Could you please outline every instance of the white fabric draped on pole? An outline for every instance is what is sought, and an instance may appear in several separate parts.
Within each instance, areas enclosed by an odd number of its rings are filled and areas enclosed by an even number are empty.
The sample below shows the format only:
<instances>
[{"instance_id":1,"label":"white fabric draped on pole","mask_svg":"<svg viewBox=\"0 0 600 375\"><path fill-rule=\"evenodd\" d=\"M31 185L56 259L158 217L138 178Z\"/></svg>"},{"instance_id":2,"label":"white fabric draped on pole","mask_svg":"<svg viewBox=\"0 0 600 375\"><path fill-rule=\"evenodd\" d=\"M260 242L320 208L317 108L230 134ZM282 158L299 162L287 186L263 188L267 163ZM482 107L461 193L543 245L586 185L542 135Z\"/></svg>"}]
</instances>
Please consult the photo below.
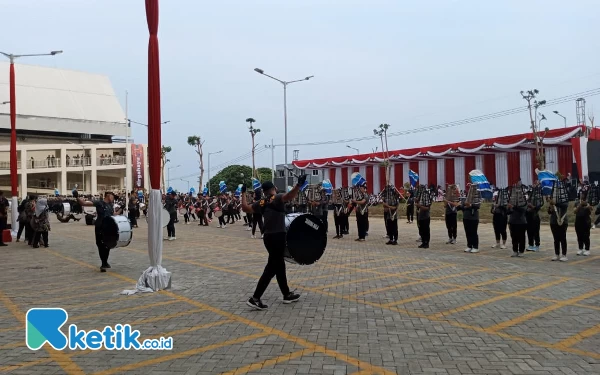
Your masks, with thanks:
<instances>
[{"instance_id":1,"label":"white fabric draped on pole","mask_svg":"<svg viewBox=\"0 0 600 375\"><path fill-rule=\"evenodd\" d=\"M437 179L438 185L442 186L442 187L445 191L446 187L445 168L445 159L439 159L436 161L437 165L437 169L436 167L437 175Z\"/></svg>"},{"instance_id":2,"label":"white fabric draped on pole","mask_svg":"<svg viewBox=\"0 0 600 375\"><path fill-rule=\"evenodd\" d=\"M522 150L519 155L520 159L520 176L522 184L527 185L533 185L533 169L532 154L532 150Z\"/></svg>"},{"instance_id":3,"label":"white fabric draped on pole","mask_svg":"<svg viewBox=\"0 0 600 375\"><path fill-rule=\"evenodd\" d=\"M482 155L476 155L475 158L475 169L479 170L480 171L485 175L486 171L484 169L484 156Z\"/></svg>"},{"instance_id":4,"label":"white fabric draped on pole","mask_svg":"<svg viewBox=\"0 0 600 375\"><path fill-rule=\"evenodd\" d=\"M558 151L557 147L545 147L544 149L545 159L546 169L547 169L554 173L558 171L559 166L558 161Z\"/></svg>"},{"instance_id":5,"label":"white fabric draped on pole","mask_svg":"<svg viewBox=\"0 0 600 375\"><path fill-rule=\"evenodd\" d=\"M373 167L372 165L373 171L373 180L372 184L374 193L379 193L382 189L380 186L380 169L381 169L379 165L374 165Z\"/></svg>"},{"instance_id":6,"label":"white fabric draped on pole","mask_svg":"<svg viewBox=\"0 0 600 375\"><path fill-rule=\"evenodd\" d=\"M145 270L138 280L135 290L125 290L120 293L130 295L139 292L151 292L170 288L171 284L171 273L161 266L162 260L162 249L163 245L162 238L163 232L161 223L162 207L162 196L161 191L152 189L149 194L148 229L149 245L148 250L150 261L150 267Z\"/></svg>"},{"instance_id":7,"label":"white fabric draped on pole","mask_svg":"<svg viewBox=\"0 0 600 375\"><path fill-rule=\"evenodd\" d=\"M508 179L507 158L506 153L496 153L495 159L496 177L496 187L503 188L508 187Z\"/></svg>"},{"instance_id":8,"label":"white fabric draped on pole","mask_svg":"<svg viewBox=\"0 0 600 375\"><path fill-rule=\"evenodd\" d=\"M419 176L420 184L428 186L429 185L428 170L428 161L424 160L426 161L419 161L418 165L419 167Z\"/></svg>"},{"instance_id":9,"label":"white fabric draped on pole","mask_svg":"<svg viewBox=\"0 0 600 375\"><path fill-rule=\"evenodd\" d=\"M454 159L455 173L455 184L459 185L461 190L465 190L466 187L465 182L465 161L464 157L458 157Z\"/></svg>"},{"instance_id":10,"label":"white fabric draped on pole","mask_svg":"<svg viewBox=\"0 0 600 375\"><path fill-rule=\"evenodd\" d=\"M344 187L344 185L342 179L342 169L338 167L336 168L335 169L335 185L334 185L336 189Z\"/></svg>"}]
</instances>

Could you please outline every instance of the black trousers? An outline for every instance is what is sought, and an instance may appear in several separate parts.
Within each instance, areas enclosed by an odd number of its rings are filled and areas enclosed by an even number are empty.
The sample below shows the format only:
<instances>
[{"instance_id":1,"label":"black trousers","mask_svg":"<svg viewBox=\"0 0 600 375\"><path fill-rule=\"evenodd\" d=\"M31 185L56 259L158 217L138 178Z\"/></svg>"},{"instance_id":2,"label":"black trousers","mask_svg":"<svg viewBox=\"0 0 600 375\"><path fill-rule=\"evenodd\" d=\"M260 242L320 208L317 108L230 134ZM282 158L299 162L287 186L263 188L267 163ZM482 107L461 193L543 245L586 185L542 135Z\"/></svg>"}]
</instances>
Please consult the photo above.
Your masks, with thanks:
<instances>
[{"instance_id":1,"label":"black trousers","mask_svg":"<svg viewBox=\"0 0 600 375\"><path fill-rule=\"evenodd\" d=\"M7 229L7 216L2 216L4 217L0 217L0 236L2 235L4 229ZM4 243L3 238L0 237L0 242L0 243Z\"/></svg>"},{"instance_id":2,"label":"black trousers","mask_svg":"<svg viewBox=\"0 0 600 375\"><path fill-rule=\"evenodd\" d=\"M345 234L349 234L349 213L345 214L343 213L342 212L341 217L343 220L343 224L344 232Z\"/></svg>"},{"instance_id":3,"label":"black trousers","mask_svg":"<svg viewBox=\"0 0 600 375\"><path fill-rule=\"evenodd\" d=\"M23 232L26 227L26 221L18 221L19 225L19 227L17 235L17 240L20 240L20 238ZM27 232L26 230L25 239L28 239Z\"/></svg>"},{"instance_id":4,"label":"black trousers","mask_svg":"<svg viewBox=\"0 0 600 375\"><path fill-rule=\"evenodd\" d=\"M137 226L137 213L135 209L130 209L128 212L128 217L132 226Z\"/></svg>"},{"instance_id":5,"label":"black trousers","mask_svg":"<svg viewBox=\"0 0 600 375\"><path fill-rule=\"evenodd\" d=\"M170 213L170 220L167 226L167 229L168 237L175 237L175 224L174 224L177 217L177 213L176 212L174 213Z\"/></svg>"},{"instance_id":6,"label":"black trousers","mask_svg":"<svg viewBox=\"0 0 600 375\"><path fill-rule=\"evenodd\" d=\"M363 214L365 215L357 214L356 217L357 222L358 238L361 239L365 239L368 229L368 213Z\"/></svg>"},{"instance_id":7,"label":"black trousers","mask_svg":"<svg viewBox=\"0 0 600 375\"><path fill-rule=\"evenodd\" d=\"M98 248L99 256L103 265L107 264L110 252L110 249L104 244L103 237L101 229L102 228L97 225L95 227L95 237L97 248Z\"/></svg>"},{"instance_id":8,"label":"black trousers","mask_svg":"<svg viewBox=\"0 0 600 375\"><path fill-rule=\"evenodd\" d=\"M507 217L503 215L500 216L494 215L493 220L493 225L495 236L496 242L500 242L501 238L504 243L505 243L507 239L507 226L508 224ZM539 232L539 226L538 228L538 234Z\"/></svg>"},{"instance_id":9,"label":"black trousers","mask_svg":"<svg viewBox=\"0 0 600 375\"><path fill-rule=\"evenodd\" d=\"M596 225L600 224L600 215L597 215L595 220L594 225Z\"/></svg>"},{"instance_id":10,"label":"black trousers","mask_svg":"<svg viewBox=\"0 0 600 375\"><path fill-rule=\"evenodd\" d=\"M226 224L225 219L223 214L222 216L218 217L219 225L221 226L225 226Z\"/></svg>"},{"instance_id":11,"label":"black trousers","mask_svg":"<svg viewBox=\"0 0 600 375\"><path fill-rule=\"evenodd\" d=\"M563 223L560 227L558 224L550 224L551 231L554 239L554 245L555 255L561 255L561 246L562 248L562 255L566 256L567 252L567 241L566 236L568 225L567 223Z\"/></svg>"},{"instance_id":12,"label":"black trousers","mask_svg":"<svg viewBox=\"0 0 600 375\"><path fill-rule=\"evenodd\" d=\"M575 224L575 228L579 249L583 249L588 250L590 249L590 224L586 222L579 222L576 220Z\"/></svg>"},{"instance_id":13,"label":"black trousers","mask_svg":"<svg viewBox=\"0 0 600 375\"><path fill-rule=\"evenodd\" d=\"M423 220L418 220L418 226L419 234L421 238L423 246L424 245L428 245L430 241L430 219L421 219Z\"/></svg>"},{"instance_id":14,"label":"black trousers","mask_svg":"<svg viewBox=\"0 0 600 375\"><path fill-rule=\"evenodd\" d=\"M384 210L384 223L386 231L386 236L387 234L389 238L388 227L388 221L390 217L390 214L388 210L386 210L388 209Z\"/></svg>"},{"instance_id":15,"label":"black trousers","mask_svg":"<svg viewBox=\"0 0 600 375\"><path fill-rule=\"evenodd\" d=\"M407 205L406 210L406 214L407 220L408 222L412 222L414 218L414 205Z\"/></svg>"},{"instance_id":16,"label":"black trousers","mask_svg":"<svg viewBox=\"0 0 600 375\"><path fill-rule=\"evenodd\" d=\"M199 220L199 224L197 225L202 225L206 226L210 225L208 223L207 216L205 213L205 211L199 211L198 216Z\"/></svg>"},{"instance_id":17,"label":"black trousers","mask_svg":"<svg viewBox=\"0 0 600 375\"><path fill-rule=\"evenodd\" d=\"M268 261L262 275L259 280L255 291L253 297L259 299L261 298L273 278L276 277L280 290L284 296L288 295L291 292L287 283L286 270L284 258L284 251L286 247L286 235L285 231L280 233L269 233L264 235L264 244L269 254Z\"/></svg>"},{"instance_id":18,"label":"black trousers","mask_svg":"<svg viewBox=\"0 0 600 375\"><path fill-rule=\"evenodd\" d=\"M526 239L526 234L527 224L510 224L510 233L512 241L513 252L524 253L525 249Z\"/></svg>"},{"instance_id":19,"label":"black trousers","mask_svg":"<svg viewBox=\"0 0 600 375\"><path fill-rule=\"evenodd\" d=\"M479 220L463 220L463 224L467 241L467 247L473 249L478 249L479 242L478 235L478 228Z\"/></svg>"},{"instance_id":20,"label":"black trousers","mask_svg":"<svg viewBox=\"0 0 600 375\"><path fill-rule=\"evenodd\" d=\"M526 231L527 231L528 245L531 246L540 246L540 219L537 215L532 218L529 218L528 221Z\"/></svg>"},{"instance_id":21,"label":"black trousers","mask_svg":"<svg viewBox=\"0 0 600 375\"><path fill-rule=\"evenodd\" d=\"M260 233L263 234L264 230L263 229L263 219L262 214L257 213L253 213L252 224L252 235L255 235L257 225L258 225Z\"/></svg>"},{"instance_id":22,"label":"black trousers","mask_svg":"<svg viewBox=\"0 0 600 375\"><path fill-rule=\"evenodd\" d=\"M48 247L48 231L36 231L33 240L33 247L37 247L40 245L40 241L43 246Z\"/></svg>"},{"instance_id":23,"label":"black trousers","mask_svg":"<svg viewBox=\"0 0 600 375\"><path fill-rule=\"evenodd\" d=\"M457 214L446 214L445 217L445 222L449 239L456 239L457 237Z\"/></svg>"},{"instance_id":24,"label":"black trousers","mask_svg":"<svg viewBox=\"0 0 600 375\"><path fill-rule=\"evenodd\" d=\"M337 216L334 212L334 223L336 230L336 235L339 236L343 235L344 228L343 227L343 220L342 216L338 215Z\"/></svg>"},{"instance_id":25,"label":"black trousers","mask_svg":"<svg viewBox=\"0 0 600 375\"><path fill-rule=\"evenodd\" d=\"M322 221L325 227L326 233L328 230L328 211L323 211L323 213L321 217L320 218Z\"/></svg>"},{"instance_id":26,"label":"black trousers","mask_svg":"<svg viewBox=\"0 0 600 375\"><path fill-rule=\"evenodd\" d=\"M397 241L398 239L398 223L397 216L395 216L393 220L391 216L392 215L388 215L388 219L386 221L386 226L387 234L389 238L390 241Z\"/></svg>"},{"instance_id":27,"label":"black trousers","mask_svg":"<svg viewBox=\"0 0 600 375\"><path fill-rule=\"evenodd\" d=\"M246 224L250 227L252 227L253 218L253 214L247 213L245 217L244 218L245 224Z\"/></svg>"},{"instance_id":28,"label":"black trousers","mask_svg":"<svg viewBox=\"0 0 600 375\"><path fill-rule=\"evenodd\" d=\"M228 225L229 223L233 224L235 223L235 219L234 214L230 213L228 214L227 215L227 221Z\"/></svg>"}]
</instances>

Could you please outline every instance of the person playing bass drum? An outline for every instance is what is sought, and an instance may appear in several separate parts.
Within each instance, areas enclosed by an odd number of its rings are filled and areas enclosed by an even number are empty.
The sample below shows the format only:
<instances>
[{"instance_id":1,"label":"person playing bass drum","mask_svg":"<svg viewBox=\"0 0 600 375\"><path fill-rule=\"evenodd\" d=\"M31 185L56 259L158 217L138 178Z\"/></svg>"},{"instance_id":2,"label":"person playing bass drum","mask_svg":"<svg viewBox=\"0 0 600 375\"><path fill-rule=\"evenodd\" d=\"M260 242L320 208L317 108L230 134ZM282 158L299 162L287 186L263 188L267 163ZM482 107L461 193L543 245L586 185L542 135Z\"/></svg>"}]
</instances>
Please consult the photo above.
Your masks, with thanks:
<instances>
[{"instance_id":1,"label":"person playing bass drum","mask_svg":"<svg viewBox=\"0 0 600 375\"><path fill-rule=\"evenodd\" d=\"M268 181L262 184L262 190L265 194L263 198L249 206L246 200L246 185L242 185L242 210L247 213L262 213L264 220L264 244L269 254L268 261L263 273L259 280L253 296L247 301L247 305L258 310L264 310L269 307L261 302L261 298L274 276L276 276L279 287L283 295L283 303L288 304L299 300L300 295L291 292L287 283L284 255L286 244L285 203L293 200L306 180L307 175L303 175L298 178L298 182L292 190L284 194L277 194L276 188L272 182Z\"/></svg>"},{"instance_id":2,"label":"person playing bass drum","mask_svg":"<svg viewBox=\"0 0 600 375\"><path fill-rule=\"evenodd\" d=\"M101 261L100 272L106 272L106 269L111 268L108 261L110 250L104 243L102 231L102 223L105 217L113 216L115 212L114 209L114 196L112 192L106 192L103 200L90 201L86 201L79 197L77 191L73 191L73 195L77 200L81 206L93 206L96 208L95 237L96 243Z\"/></svg>"}]
</instances>

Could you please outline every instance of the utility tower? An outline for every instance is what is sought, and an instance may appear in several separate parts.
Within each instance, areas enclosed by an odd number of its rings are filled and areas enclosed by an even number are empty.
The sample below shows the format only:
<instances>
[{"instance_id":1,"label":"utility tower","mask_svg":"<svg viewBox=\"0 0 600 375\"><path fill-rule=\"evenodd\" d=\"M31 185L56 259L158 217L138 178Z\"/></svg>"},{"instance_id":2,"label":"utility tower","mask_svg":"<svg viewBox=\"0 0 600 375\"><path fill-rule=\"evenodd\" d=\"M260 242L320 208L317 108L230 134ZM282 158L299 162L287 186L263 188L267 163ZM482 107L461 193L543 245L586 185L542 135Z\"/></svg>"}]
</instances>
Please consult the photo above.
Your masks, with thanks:
<instances>
[{"instance_id":1,"label":"utility tower","mask_svg":"<svg viewBox=\"0 0 600 375\"><path fill-rule=\"evenodd\" d=\"M586 125L585 104L586 102L584 98L580 98L576 100L576 108L577 124L578 126L582 125L584 126Z\"/></svg>"}]
</instances>

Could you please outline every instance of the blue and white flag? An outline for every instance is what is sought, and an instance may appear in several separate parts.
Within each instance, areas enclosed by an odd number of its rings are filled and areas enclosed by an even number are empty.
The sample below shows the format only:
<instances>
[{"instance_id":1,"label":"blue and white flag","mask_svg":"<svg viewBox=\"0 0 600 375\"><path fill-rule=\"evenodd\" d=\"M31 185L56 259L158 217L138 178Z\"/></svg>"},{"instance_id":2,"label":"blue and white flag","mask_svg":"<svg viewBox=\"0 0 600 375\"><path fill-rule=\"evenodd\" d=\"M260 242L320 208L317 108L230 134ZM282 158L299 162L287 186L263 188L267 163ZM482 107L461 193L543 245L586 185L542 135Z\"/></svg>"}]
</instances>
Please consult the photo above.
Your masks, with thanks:
<instances>
[{"instance_id":1,"label":"blue and white flag","mask_svg":"<svg viewBox=\"0 0 600 375\"><path fill-rule=\"evenodd\" d=\"M325 195L332 195L333 189L333 187L330 180L329 179L325 179L322 183L322 187L325 193Z\"/></svg>"},{"instance_id":2,"label":"blue and white flag","mask_svg":"<svg viewBox=\"0 0 600 375\"><path fill-rule=\"evenodd\" d=\"M358 187L362 186L366 184L366 179L358 172L353 172L351 176L351 180L352 184L354 187Z\"/></svg>"},{"instance_id":3,"label":"blue and white flag","mask_svg":"<svg viewBox=\"0 0 600 375\"><path fill-rule=\"evenodd\" d=\"M191 187L189 191L190 195L192 195L196 192L194 187Z\"/></svg>"},{"instance_id":4,"label":"blue and white flag","mask_svg":"<svg viewBox=\"0 0 600 375\"><path fill-rule=\"evenodd\" d=\"M60 194L58 189L55 189L54 194L55 192L55 196L59 196Z\"/></svg>"},{"instance_id":5,"label":"blue and white flag","mask_svg":"<svg viewBox=\"0 0 600 375\"><path fill-rule=\"evenodd\" d=\"M482 198L487 199L491 199L493 196L493 192L490 184L485 175L479 170L472 170L469 174L471 183L477 185Z\"/></svg>"},{"instance_id":6,"label":"blue and white flag","mask_svg":"<svg viewBox=\"0 0 600 375\"><path fill-rule=\"evenodd\" d=\"M417 186L419 179L419 175L415 172L411 170L409 170L409 177L410 185L413 187Z\"/></svg>"},{"instance_id":7,"label":"blue and white flag","mask_svg":"<svg viewBox=\"0 0 600 375\"><path fill-rule=\"evenodd\" d=\"M226 181L220 181L219 184L219 189L221 193L223 193L227 192L227 186L225 182Z\"/></svg>"},{"instance_id":8,"label":"blue and white flag","mask_svg":"<svg viewBox=\"0 0 600 375\"><path fill-rule=\"evenodd\" d=\"M243 184L239 184L234 193L235 197L239 197L241 194L241 192Z\"/></svg>"},{"instance_id":9,"label":"blue and white flag","mask_svg":"<svg viewBox=\"0 0 600 375\"><path fill-rule=\"evenodd\" d=\"M205 186L203 189L202 195L205 196L209 195L208 194L208 187Z\"/></svg>"},{"instance_id":10,"label":"blue and white flag","mask_svg":"<svg viewBox=\"0 0 600 375\"><path fill-rule=\"evenodd\" d=\"M253 190L257 190L261 188L261 184L259 180L255 178L252 178L252 184Z\"/></svg>"},{"instance_id":11,"label":"blue and white flag","mask_svg":"<svg viewBox=\"0 0 600 375\"><path fill-rule=\"evenodd\" d=\"M307 188L309 184L309 183L307 179L301 187L300 186L300 191L302 191L302 192Z\"/></svg>"},{"instance_id":12,"label":"blue and white flag","mask_svg":"<svg viewBox=\"0 0 600 375\"><path fill-rule=\"evenodd\" d=\"M172 187L168 187L167 192L167 194L171 194L173 192L173 188Z\"/></svg>"},{"instance_id":13,"label":"blue and white flag","mask_svg":"<svg viewBox=\"0 0 600 375\"><path fill-rule=\"evenodd\" d=\"M551 172L547 170L541 171L537 169L535 171L542 187L542 195L547 196L551 195L554 183L554 181L558 181L557 176Z\"/></svg>"}]
</instances>

